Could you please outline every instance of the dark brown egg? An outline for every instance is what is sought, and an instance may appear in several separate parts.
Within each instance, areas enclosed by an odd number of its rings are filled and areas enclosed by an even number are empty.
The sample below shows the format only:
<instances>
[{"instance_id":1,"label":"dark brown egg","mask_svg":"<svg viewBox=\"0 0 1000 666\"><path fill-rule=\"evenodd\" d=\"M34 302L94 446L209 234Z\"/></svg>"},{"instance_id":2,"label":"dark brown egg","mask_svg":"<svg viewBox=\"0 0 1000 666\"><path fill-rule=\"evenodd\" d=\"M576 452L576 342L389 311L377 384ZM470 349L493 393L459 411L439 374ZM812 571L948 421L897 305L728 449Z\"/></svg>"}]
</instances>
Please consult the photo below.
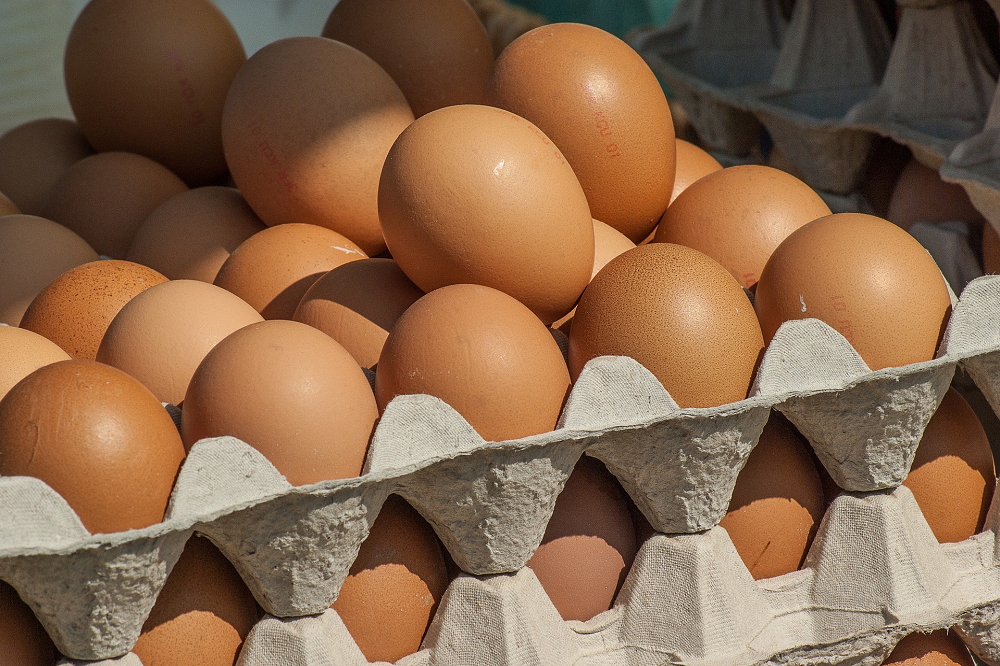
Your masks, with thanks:
<instances>
[{"instance_id":1,"label":"dark brown egg","mask_svg":"<svg viewBox=\"0 0 1000 666\"><path fill-rule=\"evenodd\" d=\"M1000 273L1000 237L991 223L986 223L984 226L982 246L982 259L984 272L987 274L996 274Z\"/></svg>"},{"instance_id":2,"label":"dark brown egg","mask_svg":"<svg viewBox=\"0 0 1000 666\"><path fill-rule=\"evenodd\" d=\"M676 172L673 191L670 201L672 203L680 193L692 184L707 175L723 169L722 165L705 150L687 141L676 139Z\"/></svg>"},{"instance_id":3,"label":"dark brown egg","mask_svg":"<svg viewBox=\"0 0 1000 666\"><path fill-rule=\"evenodd\" d=\"M16 384L27 375L41 367L57 362L70 359L69 355L53 342L38 334L21 328L10 326L0 326L0 400Z\"/></svg>"},{"instance_id":4,"label":"dark brown egg","mask_svg":"<svg viewBox=\"0 0 1000 666\"><path fill-rule=\"evenodd\" d=\"M11 199L10 199L1 192L0 193L0 216L21 214L21 212Z\"/></svg>"},{"instance_id":5,"label":"dark brown egg","mask_svg":"<svg viewBox=\"0 0 1000 666\"><path fill-rule=\"evenodd\" d=\"M0 137L0 191L7 195L24 214L40 215L52 187L68 168L80 160L92 154L93 150L87 142L75 121L62 118L44 118L25 123L10 130Z\"/></svg>"},{"instance_id":6,"label":"dark brown egg","mask_svg":"<svg viewBox=\"0 0 1000 666\"><path fill-rule=\"evenodd\" d=\"M926 166L915 160L911 160L901 173L892 194L887 215L888 220L905 229L917 222L928 222L963 221L978 224L983 223L983 216L973 205L963 187L958 184L945 182L937 171Z\"/></svg>"},{"instance_id":7,"label":"dark brown egg","mask_svg":"<svg viewBox=\"0 0 1000 666\"><path fill-rule=\"evenodd\" d=\"M903 637L883 663L884 666L974 666L974 662L968 649L955 633L949 630L940 630L925 634L916 632Z\"/></svg>"},{"instance_id":8,"label":"dark brown egg","mask_svg":"<svg viewBox=\"0 0 1000 666\"><path fill-rule=\"evenodd\" d=\"M5 582L0 581L0 646L3 646L2 663L12 666L55 666L57 659L56 650L51 640L29 607L21 599L15 590Z\"/></svg>"}]
</instances>

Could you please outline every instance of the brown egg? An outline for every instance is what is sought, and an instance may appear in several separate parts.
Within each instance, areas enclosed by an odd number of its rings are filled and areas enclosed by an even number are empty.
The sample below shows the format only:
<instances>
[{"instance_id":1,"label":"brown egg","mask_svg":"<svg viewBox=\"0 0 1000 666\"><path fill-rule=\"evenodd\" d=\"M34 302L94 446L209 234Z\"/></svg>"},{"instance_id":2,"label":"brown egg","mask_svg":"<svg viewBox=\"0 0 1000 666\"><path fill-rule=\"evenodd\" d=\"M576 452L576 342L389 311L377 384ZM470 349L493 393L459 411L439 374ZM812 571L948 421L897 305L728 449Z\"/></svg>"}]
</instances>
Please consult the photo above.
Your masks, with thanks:
<instances>
[{"instance_id":1,"label":"brown egg","mask_svg":"<svg viewBox=\"0 0 1000 666\"><path fill-rule=\"evenodd\" d=\"M379 177L385 157L395 139L414 119L406 98L389 75L370 58L347 44L318 37L295 37L271 43L252 56L232 83L223 114L223 143L232 177L255 212L269 225L296 222L325 226L353 240L369 255L379 254L385 247L379 225L377 199Z\"/></svg>"},{"instance_id":2,"label":"brown egg","mask_svg":"<svg viewBox=\"0 0 1000 666\"><path fill-rule=\"evenodd\" d=\"M2 663L12 666L55 666L57 659L56 650L51 640L29 607L21 599L15 590L5 582L0 581L0 643L3 647Z\"/></svg>"},{"instance_id":3,"label":"brown egg","mask_svg":"<svg viewBox=\"0 0 1000 666\"><path fill-rule=\"evenodd\" d=\"M911 490L927 521L939 542L949 543L962 541L981 531L995 490L996 476L993 455L985 432L969 403L952 387L947 392L938 409L928 424L919 443L911 469L903 484Z\"/></svg>"},{"instance_id":4,"label":"brown egg","mask_svg":"<svg viewBox=\"0 0 1000 666\"><path fill-rule=\"evenodd\" d=\"M571 23L545 25L524 34L508 46L498 58L486 89L486 102L522 116L538 126L564 154L583 187L593 216L622 232L636 243L645 238L658 222L671 198L675 173L675 142L671 112L660 84L646 62L626 43L599 28Z\"/></svg>"},{"instance_id":5,"label":"brown egg","mask_svg":"<svg viewBox=\"0 0 1000 666\"><path fill-rule=\"evenodd\" d=\"M210 350L225 337L244 326L261 321L260 315L248 304L226 290L204 282L189 280L173 280L147 289L127 303L112 320L98 350L97 360L123 370L140 381L162 401L177 405L182 401L191 378L198 366Z\"/></svg>"},{"instance_id":6,"label":"brown egg","mask_svg":"<svg viewBox=\"0 0 1000 666\"><path fill-rule=\"evenodd\" d=\"M886 219L905 229L920 221L926 222L963 221L978 224L983 223L983 217L971 202L963 187L958 184L945 182L937 171L926 166L915 160L911 160L901 173L892 194Z\"/></svg>"},{"instance_id":7,"label":"brown egg","mask_svg":"<svg viewBox=\"0 0 1000 666\"><path fill-rule=\"evenodd\" d=\"M150 213L166 200L189 189L178 177L163 166L139 154L120 152L107 152L87 157L70 167L53 187L44 209L45 216L73 230L86 240L101 254L116 259L125 259L129 247L138 228Z\"/></svg>"},{"instance_id":8,"label":"brown egg","mask_svg":"<svg viewBox=\"0 0 1000 666\"><path fill-rule=\"evenodd\" d=\"M984 272L987 274L996 274L1000 273L1000 237L991 223L986 223L984 227L982 245L982 259Z\"/></svg>"},{"instance_id":9,"label":"brown egg","mask_svg":"<svg viewBox=\"0 0 1000 666\"><path fill-rule=\"evenodd\" d=\"M376 395L380 413L397 394L431 394L449 404L470 423L483 438L492 441L503 441L551 431L555 426L570 385L569 373L558 346L546 327L526 307L502 292L478 285L453 285L430 292L419 300L400 317L383 347L376 375Z\"/></svg>"},{"instance_id":10,"label":"brown egg","mask_svg":"<svg viewBox=\"0 0 1000 666\"><path fill-rule=\"evenodd\" d=\"M261 615L258 605L233 566L207 538L194 535L187 542L142 628L142 632L132 651L141 659L144 666L231 666L237 661L243 641Z\"/></svg>"},{"instance_id":11,"label":"brown egg","mask_svg":"<svg viewBox=\"0 0 1000 666\"><path fill-rule=\"evenodd\" d=\"M235 248L248 238L267 228L234 187L207 186L180 193L161 204L142 222L133 239L127 254L128 259L151 267L171 279L192 279L213 283L220 268Z\"/></svg>"},{"instance_id":12,"label":"brown egg","mask_svg":"<svg viewBox=\"0 0 1000 666\"><path fill-rule=\"evenodd\" d=\"M10 326L0 326L0 400L16 384L27 375L41 367L60 361L69 360L70 356L56 344L42 336L22 328Z\"/></svg>"},{"instance_id":13,"label":"brown egg","mask_svg":"<svg viewBox=\"0 0 1000 666\"><path fill-rule=\"evenodd\" d=\"M585 621L610 608L632 565L636 552L636 537L626 498L614 479L601 463L584 455L578 462L557 499L554 512L548 524L540 546L527 563L537 577L563 619Z\"/></svg>"},{"instance_id":14,"label":"brown egg","mask_svg":"<svg viewBox=\"0 0 1000 666\"><path fill-rule=\"evenodd\" d=\"M918 633L909 634L900 641L883 663L884 666L961 666L974 666L974 662L968 649L955 633L942 629L928 634Z\"/></svg>"},{"instance_id":15,"label":"brown egg","mask_svg":"<svg viewBox=\"0 0 1000 666\"><path fill-rule=\"evenodd\" d=\"M226 168L220 133L222 110L229 86L247 57L238 36L222 12L208 0L173 0L167 3L129 0L90 0L76 19L67 41L64 62L65 81L70 104L85 136L98 151L128 151L148 156L195 184L204 184L225 174Z\"/></svg>"},{"instance_id":16,"label":"brown egg","mask_svg":"<svg viewBox=\"0 0 1000 666\"><path fill-rule=\"evenodd\" d=\"M336 4L323 29L322 36L348 44L369 56L393 78L407 99L416 117L445 106L480 102L487 78L492 70L494 59L489 37L475 13L465 0L343 0Z\"/></svg>"},{"instance_id":17,"label":"brown egg","mask_svg":"<svg viewBox=\"0 0 1000 666\"><path fill-rule=\"evenodd\" d=\"M580 300L569 338L569 365L574 382L588 361L600 355L622 355L632 357L653 373L681 408L717 406L746 398L764 345L752 305L743 290L722 266L696 250L674 244L656 243L631 249L608 263L587 288Z\"/></svg>"},{"instance_id":18,"label":"brown egg","mask_svg":"<svg viewBox=\"0 0 1000 666\"><path fill-rule=\"evenodd\" d=\"M481 284L505 292L525 304L547 324L569 313L589 279L594 259L594 232L587 200L571 168L557 148L530 122L502 110L474 104L443 108L421 117L402 133L387 156L378 192L378 208L386 243L399 266L416 285L427 292L449 284Z\"/></svg>"},{"instance_id":19,"label":"brown egg","mask_svg":"<svg viewBox=\"0 0 1000 666\"><path fill-rule=\"evenodd\" d=\"M671 205L679 194L692 184L707 175L723 169L722 165L705 150L685 140L676 139L676 172L673 191L670 201Z\"/></svg>"},{"instance_id":20,"label":"brown egg","mask_svg":"<svg viewBox=\"0 0 1000 666\"><path fill-rule=\"evenodd\" d=\"M687 188L668 208L658 226L654 242L674 243L691 247L710 256L726 268L742 286L749 288L756 283L765 264L776 247L792 232L815 219L830 215L830 209L808 185L783 171L763 166L748 165L731 167L709 174Z\"/></svg>"},{"instance_id":21,"label":"brown egg","mask_svg":"<svg viewBox=\"0 0 1000 666\"><path fill-rule=\"evenodd\" d=\"M903 170L913 157L910 149L887 138L877 140L869 158L869 164L859 185L859 190L870 205L875 215L887 219L888 211L894 189Z\"/></svg>"},{"instance_id":22,"label":"brown egg","mask_svg":"<svg viewBox=\"0 0 1000 666\"><path fill-rule=\"evenodd\" d=\"M68 168L80 160L92 154L93 150L87 142L75 121L62 118L42 118L25 123L10 130L0 137L0 190L12 199L24 214L40 215L52 187Z\"/></svg>"},{"instance_id":23,"label":"brown egg","mask_svg":"<svg viewBox=\"0 0 1000 666\"><path fill-rule=\"evenodd\" d=\"M65 227L49 220L29 215L0 216L0 322L14 326L18 325L25 310L37 294L50 282L64 272L76 266L99 259L98 254L79 236Z\"/></svg>"},{"instance_id":24,"label":"brown egg","mask_svg":"<svg viewBox=\"0 0 1000 666\"><path fill-rule=\"evenodd\" d=\"M340 343L361 366L372 368L376 366L386 339L399 317L424 294L406 276L393 259L373 258L349 262L338 267L325 274L310 287L296 308L293 319L319 329Z\"/></svg>"},{"instance_id":25,"label":"brown egg","mask_svg":"<svg viewBox=\"0 0 1000 666\"><path fill-rule=\"evenodd\" d=\"M33 372L12 388L0 402L0 475L33 476L45 482L65 499L91 533L110 533L146 527L161 522L175 479L185 454L178 430L158 399L136 380L117 369L93 361L76 359L50 364Z\"/></svg>"},{"instance_id":26,"label":"brown egg","mask_svg":"<svg viewBox=\"0 0 1000 666\"><path fill-rule=\"evenodd\" d=\"M327 272L343 264L367 258L363 250L343 235L329 229L309 224L290 223L264 229L241 243L219 269L214 284L232 292L251 305L266 319L292 319L295 309L309 287Z\"/></svg>"},{"instance_id":27,"label":"brown egg","mask_svg":"<svg viewBox=\"0 0 1000 666\"><path fill-rule=\"evenodd\" d=\"M809 445L780 414L773 412L758 442L737 478L728 512L719 523L728 533L751 575L756 579L770 578L797 570L802 564L825 511L824 489L818 472L809 451Z\"/></svg>"},{"instance_id":28,"label":"brown egg","mask_svg":"<svg viewBox=\"0 0 1000 666\"><path fill-rule=\"evenodd\" d=\"M818 318L839 331L850 343L872 370L929 360L934 357L950 315L951 306L946 284L934 260L914 238L898 227L880 218L864 214L844 213L820 218L796 230L775 250L761 274L756 291L754 305L768 344L782 322L794 319Z\"/></svg>"},{"instance_id":29,"label":"brown egg","mask_svg":"<svg viewBox=\"0 0 1000 666\"><path fill-rule=\"evenodd\" d=\"M381 508L368 536L364 542L332 608L338 613L367 660L394 662L417 651L448 584L447 568L438 542L432 529L412 507L396 495L390 495Z\"/></svg>"},{"instance_id":30,"label":"brown egg","mask_svg":"<svg viewBox=\"0 0 1000 666\"><path fill-rule=\"evenodd\" d=\"M12 200L0 192L0 216L13 215L21 214L21 211L17 207Z\"/></svg>"},{"instance_id":31,"label":"brown egg","mask_svg":"<svg viewBox=\"0 0 1000 666\"><path fill-rule=\"evenodd\" d=\"M128 261L109 260L88 263L67 271L53 281L35 297L24 314L20 326L43 336L56 343L72 357L94 360L108 326L123 306L135 296L152 286L165 282L167 278L150 268Z\"/></svg>"}]
</instances>

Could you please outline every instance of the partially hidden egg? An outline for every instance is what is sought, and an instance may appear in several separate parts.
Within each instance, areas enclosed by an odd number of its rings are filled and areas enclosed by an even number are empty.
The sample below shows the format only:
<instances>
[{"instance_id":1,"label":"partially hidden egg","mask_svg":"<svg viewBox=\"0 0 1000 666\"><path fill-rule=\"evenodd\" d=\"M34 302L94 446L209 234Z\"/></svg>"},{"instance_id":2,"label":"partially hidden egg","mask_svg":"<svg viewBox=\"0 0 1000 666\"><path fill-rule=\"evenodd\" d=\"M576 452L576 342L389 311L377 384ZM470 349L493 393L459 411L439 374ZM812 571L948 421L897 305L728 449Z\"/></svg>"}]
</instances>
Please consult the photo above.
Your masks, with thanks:
<instances>
[{"instance_id":1,"label":"partially hidden egg","mask_svg":"<svg viewBox=\"0 0 1000 666\"><path fill-rule=\"evenodd\" d=\"M28 605L21 599L16 590L4 582L0 580L0 643L3 647L3 662L15 666L55 666L57 659L56 650L51 640Z\"/></svg>"},{"instance_id":2,"label":"partially hidden egg","mask_svg":"<svg viewBox=\"0 0 1000 666\"><path fill-rule=\"evenodd\" d=\"M0 193L0 216L21 214L21 210L15 205L13 201L1 192Z\"/></svg>"},{"instance_id":3,"label":"partially hidden egg","mask_svg":"<svg viewBox=\"0 0 1000 666\"><path fill-rule=\"evenodd\" d=\"M76 121L64 118L42 118L27 122L8 131L0 139L0 191L7 195L24 214L41 215L43 207L54 184L70 166L93 153L93 148L87 143Z\"/></svg>"},{"instance_id":4,"label":"partially hidden egg","mask_svg":"<svg viewBox=\"0 0 1000 666\"><path fill-rule=\"evenodd\" d=\"M709 174L723 169L722 165L706 151L692 143L681 139L676 139L676 164L674 186L670 201L672 204L676 197L691 185Z\"/></svg>"},{"instance_id":5,"label":"partially hidden egg","mask_svg":"<svg viewBox=\"0 0 1000 666\"><path fill-rule=\"evenodd\" d=\"M69 360L70 356L55 343L41 335L25 329L11 326L0 326L0 399L19 381L38 368L60 361Z\"/></svg>"},{"instance_id":6,"label":"partially hidden egg","mask_svg":"<svg viewBox=\"0 0 1000 666\"><path fill-rule=\"evenodd\" d=\"M982 246L982 262L985 274L996 274L1000 273L1000 237L992 224L987 222L984 226Z\"/></svg>"},{"instance_id":7,"label":"partially hidden egg","mask_svg":"<svg viewBox=\"0 0 1000 666\"><path fill-rule=\"evenodd\" d=\"M962 221L978 224L983 223L983 216L973 205L964 189L961 185L944 181L937 170L929 168L914 159L908 163L899 176L891 197L886 219L905 229L918 222L931 222Z\"/></svg>"},{"instance_id":8,"label":"partially hidden egg","mask_svg":"<svg viewBox=\"0 0 1000 666\"><path fill-rule=\"evenodd\" d=\"M952 630L941 629L927 634L916 632L909 634L897 643L893 650L883 663L884 666L974 666L974 662L968 649Z\"/></svg>"}]
</instances>

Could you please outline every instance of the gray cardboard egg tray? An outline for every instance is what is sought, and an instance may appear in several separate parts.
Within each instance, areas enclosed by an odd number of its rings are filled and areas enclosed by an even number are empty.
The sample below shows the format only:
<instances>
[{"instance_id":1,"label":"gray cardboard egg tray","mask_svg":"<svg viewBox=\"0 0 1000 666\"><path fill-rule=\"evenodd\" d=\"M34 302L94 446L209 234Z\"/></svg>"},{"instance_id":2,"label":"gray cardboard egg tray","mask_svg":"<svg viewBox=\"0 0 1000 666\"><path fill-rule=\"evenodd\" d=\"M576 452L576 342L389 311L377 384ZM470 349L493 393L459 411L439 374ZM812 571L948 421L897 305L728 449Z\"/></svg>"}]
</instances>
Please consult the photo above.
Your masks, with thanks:
<instances>
[{"instance_id":1,"label":"gray cardboard egg tray","mask_svg":"<svg viewBox=\"0 0 1000 666\"><path fill-rule=\"evenodd\" d=\"M531 664L876 664L906 632L957 625L971 647L991 664L1000 664L1000 499L996 499L984 532L960 544L938 545L908 490L899 485L906 475L922 432L961 363L997 410L1000 406L1000 276L973 280L955 306L937 359L872 373L842 335L817 319L787 322L766 351L749 399L710 409L680 409L650 372L628 357L601 357L590 362L573 387L556 431L509 442L485 442L450 406L428 395L400 396L389 404L376 430L362 476L293 488L259 452L231 437L197 442L182 466L163 523L123 533L90 535L65 501L41 481L26 477L0 477L0 578L12 584L35 612L62 653L72 659L138 664L130 650L170 570L194 531L207 535L236 567L266 613L243 647L241 666L366 664L331 605L386 496L398 492L429 521L464 574L451 583L420 650L400 664L469 664L521 666ZM614 608L585 623L562 621L525 563L538 547L559 491L583 453L602 460L659 533L642 548ZM774 406L805 434L837 483L847 490L828 510L803 570L768 580L753 581L719 522L727 510L735 481Z\"/></svg>"}]
</instances>

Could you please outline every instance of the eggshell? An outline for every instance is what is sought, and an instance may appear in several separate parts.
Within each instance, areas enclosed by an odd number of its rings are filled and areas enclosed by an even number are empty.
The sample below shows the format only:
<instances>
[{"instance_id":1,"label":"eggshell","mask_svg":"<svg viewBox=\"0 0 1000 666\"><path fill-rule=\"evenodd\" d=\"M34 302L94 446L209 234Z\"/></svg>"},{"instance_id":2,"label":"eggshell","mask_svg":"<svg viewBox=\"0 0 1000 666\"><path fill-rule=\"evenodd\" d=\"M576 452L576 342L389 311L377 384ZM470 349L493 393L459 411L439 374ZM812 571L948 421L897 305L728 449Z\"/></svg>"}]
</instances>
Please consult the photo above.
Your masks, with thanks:
<instances>
[{"instance_id":1,"label":"eggshell","mask_svg":"<svg viewBox=\"0 0 1000 666\"><path fill-rule=\"evenodd\" d=\"M15 589L0 580L0 646L3 646L3 663L13 666L54 666L57 657L54 645L29 607L20 598Z\"/></svg>"},{"instance_id":2,"label":"eggshell","mask_svg":"<svg viewBox=\"0 0 1000 666\"><path fill-rule=\"evenodd\" d=\"M762 272L756 291L754 305L768 344L782 322L794 319L818 318L837 330L849 341L872 370L929 360L934 357L950 315L951 306L946 284L934 260L914 238L894 224L873 216L855 213L843 213L820 218L796 230L775 250Z\"/></svg>"},{"instance_id":3,"label":"eggshell","mask_svg":"<svg viewBox=\"0 0 1000 666\"><path fill-rule=\"evenodd\" d=\"M165 167L139 154L120 152L106 152L88 157L69 167L53 188L44 207L45 216L73 230L86 240L101 254L116 259L125 259L129 247L138 228L150 213L166 200L188 189L184 182Z\"/></svg>"},{"instance_id":4,"label":"eggshell","mask_svg":"<svg viewBox=\"0 0 1000 666\"><path fill-rule=\"evenodd\" d=\"M983 217L973 205L964 189L960 184L944 182L937 171L911 159L900 175L892 194L886 219L905 229L920 221L926 222L963 221L979 224L983 222Z\"/></svg>"},{"instance_id":5,"label":"eggshell","mask_svg":"<svg viewBox=\"0 0 1000 666\"><path fill-rule=\"evenodd\" d=\"M486 80L492 70L494 59L489 37L483 25L465 0L341 0L335 6L324 26L322 36L348 44L369 56L391 76L405 96L416 118L440 107L481 102Z\"/></svg>"},{"instance_id":6,"label":"eggshell","mask_svg":"<svg viewBox=\"0 0 1000 666\"><path fill-rule=\"evenodd\" d=\"M631 249L609 262L593 280L581 297L569 337L569 366L574 381L588 360L603 355L631 356L652 372L681 408L717 406L746 398L764 345L752 305L743 290L722 266L696 250L674 244L656 243Z\"/></svg>"},{"instance_id":7,"label":"eggshell","mask_svg":"<svg viewBox=\"0 0 1000 666\"><path fill-rule=\"evenodd\" d=\"M447 569L439 544L432 529L413 508L396 495L391 495L382 506L367 538L363 543L333 606L338 613L367 660L394 662L417 651L448 583Z\"/></svg>"},{"instance_id":8,"label":"eggshell","mask_svg":"<svg viewBox=\"0 0 1000 666\"><path fill-rule=\"evenodd\" d=\"M40 215L52 187L68 168L80 160L92 154L93 150L87 142L75 121L63 118L42 118L27 122L8 131L0 137L0 191L7 195L24 214Z\"/></svg>"},{"instance_id":9,"label":"eggshell","mask_svg":"<svg viewBox=\"0 0 1000 666\"><path fill-rule=\"evenodd\" d=\"M591 215L585 196L573 171L557 148L531 123L503 110L475 105L461 105L440 109L421 117L402 133L386 157L378 192L378 208L386 244L406 276L425 292L450 284L482 284L514 296L548 324L568 313L588 282L594 259L594 235Z\"/></svg>"},{"instance_id":10,"label":"eggshell","mask_svg":"<svg viewBox=\"0 0 1000 666\"><path fill-rule=\"evenodd\" d=\"M370 256L386 248L379 226L377 199L379 176L386 154L398 135L414 120L405 96L389 75L370 58L347 44L319 37L294 37L270 43L252 56L234 80L224 107L222 130L225 153L233 179L253 209L268 226L294 222L325 226L353 240Z\"/></svg>"},{"instance_id":11,"label":"eggshell","mask_svg":"<svg viewBox=\"0 0 1000 666\"><path fill-rule=\"evenodd\" d=\"M882 664L887 666L974 666L974 662L968 649L958 637L949 630L938 630L928 634L912 633L901 640Z\"/></svg>"},{"instance_id":12,"label":"eggshell","mask_svg":"<svg viewBox=\"0 0 1000 666\"><path fill-rule=\"evenodd\" d=\"M563 619L585 621L610 608L634 560L636 552L636 535L624 494L614 479L598 461L584 456L577 463L557 501L540 546L527 563L537 577Z\"/></svg>"},{"instance_id":13,"label":"eggshell","mask_svg":"<svg viewBox=\"0 0 1000 666\"><path fill-rule=\"evenodd\" d=\"M11 199L10 199L1 192L0 193L0 216L21 214L21 212Z\"/></svg>"},{"instance_id":14,"label":"eggshell","mask_svg":"<svg viewBox=\"0 0 1000 666\"><path fill-rule=\"evenodd\" d=\"M258 232L239 245L219 269L214 284L235 294L255 308L266 319L291 319L299 302L312 284L327 272L343 264L367 258L363 250L343 235L326 228L307 224L284 224Z\"/></svg>"},{"instance_id":15,"label":"eggshell","mask_svg":"<svg viewBox=\"0 0 1000 666\"><path fill-rule=\"evenodd\" d=\"M379 359L375 391L380 413L397 394L431 394L451 405L487 440L502 441L551 431L555 426L570 385L569 373L558 346L546 327L526 307L502 292L483 286L462 284L443 287L422 297L401 316L386 341Z\"/></svg>"},{"instance_id":16,"label":"eggshell","mask_svg":"<svg viewBox=\"0 0 1000 666\"><path fill-rule=\"evenodd\" d=\"M319 329L340 343L361 366L372 368L377 365L384 343L396 322L406 309L424 295L405 275L393 259L373 258L349 262L326 273L309 288L296 308L293 319Z\"/></svg>"},{"instance_id":17,"label":"eggshell","mask_svg":"<svg viewBox=\"0 0 1000 666\"><path fill-rule=\"evenodd\" d=\"M180 430L187 450L200 439L225 435L236 436L261 452L295 486L360 475L378 411L371 387L360 366L341 345L321 331L294 321L267 321L242 328L215 345L196 369L186 392Z\"/></svg>"},{"instance_id":18,"label":"eggshell","mask_svg":"<svg viewBox=\"0 0 1000 666\"><path fill-rule=\"evenodd\" d=\"M789 423L777 413L772 413L757 444L737 478L728 512L719 523L726 531L754 579L764 579L795 571L802 565L825 511L824 489L818 472L809 451L809 445Z\"/></svg>"},{"instance_id":19,"label":"eggshell","mask_svg":"<svg viewBox=\"0 0 1000 666\"><path fill-rule=\"evenodd\" d=\"M676 162L674 186L670 201L671 205L679 194L692 184L707 175L723 169L722 165L705 150L683 139L676 139Z\"/></svg>"},{"instance_id":20,"label":"eggshell","mask_svg":"<svg viewBox=\"0 0 1000 666\"><path fill-rule=\"evenodd\" d=\"M594 217L619 230L634 242L642 241L656 225L671 199L675 174L675 142L671 112L659 82L645 61L627 43L596 27L561 22L536 28L516 39L499 56L485 92L487 103L504 108L531 121L558 146L579 178Z\"/></svg>"},{"instance_id":21,"label":"eggshell","mask_svg":"<svg viewBox=\"0 0 1000 666\"><path fill-rule=\"evenodd\" d=\"M64 58L64 74L69 100L82 132L98 151L126 151L147 155L194 184L203 184L223 175L226 169L220 133L222 110L229 86L247 57L238 36L223 13L210 0L172 0L166 3L147 0L90 0L78 16L67 40Z\"/></svg>"},{"instance_id":22,"label":"eggshell","mask_svg":"<svg viewBox=\"0 0 1000 666\"><path fill-rule=\"evenodd\" d=\"M190 280L173 280L147 289L128 302L112 320L97 352L97 360L123 370L140 381L163 402L179 404L183 399L191 378L197 367L212 348L225 337L244 326L262 321L260 315L248 304L226 290L203 282Z\"/></svg>"},{"instance_id":23,"label":"eggshell","mask_svg":"<svg viewBox=\"0 0 1000 666\"><path fill-rule=\"evenodd\" d=\"M1000 236L992 225L988 223L984 225L982 245L982 259L984 272L987 274L996 274L1000 273Z\"/></svg>"},{"instance_id":24,"label":"eggshell","mask_svg":"<svg viewBox=\"0 0 1000 666\"><path fill-rule=\"evenodd\" d=\"M142 633L132 651L140 658L144 666L233 666L246 637L262 613L252 595L232 565L207 538L195 535L188 540L180 557L171 571L142 629Z\"/></svg>"},{"instance_id":25,"label":"eggshell","mask_svg":"<svg viewBox=\"0 0 1000 666\"><path fill-rule=\"evenodd\" d=\"M19 381L38 368L60 361L69 360L70 356L55 343L34 332L13 326L0 326L0 399Z\"/></svg>"},{"instance_id":26,"label":"eggshell","mask_svg":"<svg viewBox=\"0 0 1000 666\"><path fill-rule=\"evenodd\" d=\"M99 259L98 254L78 235L65 227L49 220L29 215L11 215L0 217L0 322L15 326L19 323L25 310L37 294L50 282L64 272L76 266Z\"/></svg>"},{"instance_id":27,"label":"eggshell","mask_svg":"<svg viewBox=\"0 0 1000 666\"><path fill-rule=\"evenodd\" d=\"M132 241L127 254L129 260L149 266L171 279L191 279L213 283L220 268L235 248L251 236L265 229L264 224L234 187L207 186L183 192L160 204L140 225Z\"/></svg>"},{"instance_id":28,"label":"eggshell","mask_svg":"<svg viewBox=\"0 0 1000 666\"><path fill-rule=\"evenodd\" d=\"M162 520L177 472L186 453L175 425L156 397L132 377L119 370L94 361L74 359L40 367L12 388L0 402L0 475L34 476L48 484L68 502L91 533L111 533L150 526Z\"/></svg>"},{"instance_id":29,"label":"eggshell","mask_svg":"<svg viewBox=\"0 0 1000 666\"><path fill-rule=\"evenodd\" d=\"M109 260L88 263L67 271L53 281L34 298L23 316L20 326L43 336L54 342L73 358L95 359L99 346L110 323L125 304L144 290L166 281L166 277L147 267L128 261Z\"/></svg>"},{"instance_id":30,"label":"eggshell","mask_svg":"<svg viewBox=\"0 0 1000 666\"><path fill-rule=\"evenodd\" d=\"M749 288L756 283L764 266L774 249L793 231L817 218L830 215L830 209L810 187L796 178L780 170L758 165L732 167L711 173L688 187L668 208L658 226L654 242L674 243L691 247L710 256L726 268L742 286Z\"/></svg>"},{"instance_id":31,"label":"eggshell","mask_svg":"<svg viewBox=\"0 0 1000 666\"><path fill-rule=\"evenodd\" d=\"M927 521L939 542L947 543L962 541L981 531L995 490L996 474L993 455L986 433L968 402L953 388L948 390L938 409L927 425L917 449L909 474L903 483L911 490Z\"/></svg>"}]
</instances>

